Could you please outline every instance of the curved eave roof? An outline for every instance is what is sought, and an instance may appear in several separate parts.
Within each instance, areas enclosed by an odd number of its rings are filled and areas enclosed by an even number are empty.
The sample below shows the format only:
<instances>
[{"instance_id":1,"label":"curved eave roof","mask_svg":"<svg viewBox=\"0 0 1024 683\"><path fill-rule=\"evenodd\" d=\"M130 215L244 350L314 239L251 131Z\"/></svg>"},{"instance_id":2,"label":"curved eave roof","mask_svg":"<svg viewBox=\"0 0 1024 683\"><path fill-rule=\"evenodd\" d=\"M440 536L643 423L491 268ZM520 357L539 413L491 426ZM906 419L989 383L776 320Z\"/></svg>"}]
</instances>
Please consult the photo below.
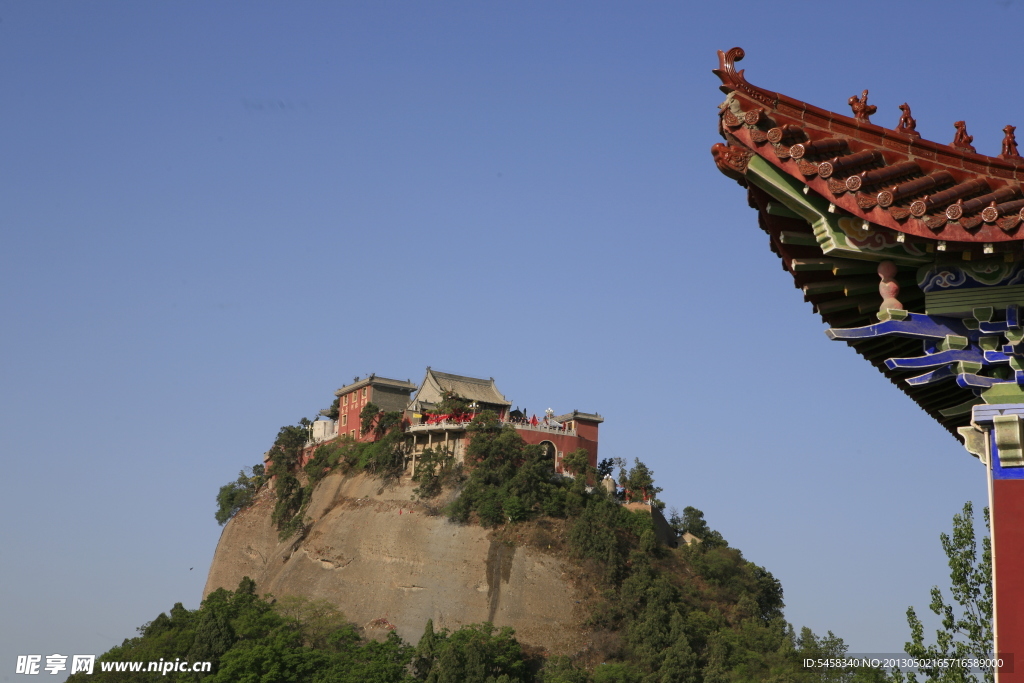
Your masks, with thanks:
<instances>
[{"instance_id":1,"label":"curved eave roof","mask_svg":"<svg viewBox=\"0 0 1024 683\"><path fill-rule=\"evenodd\" d=\"M1020 249L1011 243L1024 240L1019 202L1023 203L1024 160L1018 156L991 157L953 146L937 143L845 115L830 112L792 98L751 85L734 65L745 55L740 47L719 54L719 68L713 71L722 81L721 89L731 96L721 111L720 130L730 144L753 152L851 215L906 235L908 239L933 243L946 242L950 251L976 250L979 255ZM856 191L850 191L847 180L854 175L870 179ZM888 191L892 203L879 202L879 194ZM793 155L799 144L808 152L798 159ZM822 170L839 166L841 170L830 175ZM884 175L902 169L910 169L891 177ZM985 208L997 208L983 216ZM867 158L866 162L849 164Z\"/></svg>"},{"instance_id":2,"label":"curved eave roof","mask_svg":"<svg viewBox=\"0 0 1024 683\"><path fill-rule=\"evenodd\" d=\"M882 302L877 263L890 255L822 250L822 240L806 217L794 213L747 173L753 155L804 186L805 192L822 197L830 207L828 211L861 219L884 240L908 246L919 260L892 258L898 264L899 300L907 310L923 312L925 296L915 281L917 268L927 262L993 259L1020 261L1023 232L1019 210L1007 211L1014 201L1024 202L1019 182L1024 180L1024 159L989 157L933 142L825 110L749 84L733 64L744 56L739 47L719 54L721 89L730 96L721 109L719 129L729 146L718 144L712 150L720 170L748 189L748 204L759 212L759 226L769 235L769 246L824 323L835 329L873 325ZM970 423L970 406L978 401L974 393L951 381L911 386L905 381L911 371L888 369L884 360L920 356L923 352L920 340L886 337L847 343L956 438L956 428ZM850 191L846 178L900 166L918 168L888 183L870 185L859 191ZM931 176L941 178L949 177L928 192L899 194L899 186ZM835 141L828 154L808 154L795 160L789 150L798 143L813 149L816 142ZM848 165L845 171L821 176L824 163L840 167L853 155L874 160L867 165ZM900 198L886 206L879 206L878 195L885 190ZM928 203L928 199L950 197L941 193L960 187L956 199ZM981 212L996 207L1002 212L993 220L982 219ZM772 143L769 132L788 131L790 138ZM909 210L913 202L925 202L926 211L917 216Z\"/></svg>"},{"instance_id":3,"label":"curved eave roof","mask_svg":"<svg viewBox=\"0 0 1024 683\"><path fill-rule=\"evenodd\" d=\"M433 403L440 401L444 392L449 391L464 399L497 406L510 407L511 403L499 392L493 378L484 379L439 372L428 367L426 375L413 401Z\"/></svg>"}]
</instances>

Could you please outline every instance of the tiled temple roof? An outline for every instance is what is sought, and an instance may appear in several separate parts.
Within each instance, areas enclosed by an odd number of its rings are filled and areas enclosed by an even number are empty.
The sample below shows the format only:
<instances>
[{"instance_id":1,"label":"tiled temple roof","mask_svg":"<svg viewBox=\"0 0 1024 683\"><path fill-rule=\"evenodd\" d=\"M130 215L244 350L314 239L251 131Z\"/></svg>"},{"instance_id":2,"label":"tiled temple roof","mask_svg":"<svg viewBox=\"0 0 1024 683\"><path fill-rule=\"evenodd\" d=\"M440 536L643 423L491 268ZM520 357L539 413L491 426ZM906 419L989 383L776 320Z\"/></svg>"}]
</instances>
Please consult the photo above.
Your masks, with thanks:
<instances>
[{"instance_id":1,"label":"tiled temple roof","mask_svg":"<svg viewBox=\"0 0 1024 683\"><path fill-rule=\"evenodd\" d=\"M425 377L412 403L417 404L424 403L433 404L437 403L442 399L444 392L451 392L464 399L490 405L507 407L511 405L498 390L493 378L484 379L439 372L428 367Z\"/></svg>"},{"instance_id":2,"label":"tiled temple roof","mask_svg":"<svg viewBox=\"0 0 1024 683\"><path fill-rule=\"evenodd\" d=\"M916 124L907 105L901 106L903 113L896 128L888 129L870 122L875 107L867 103L867 91L850 98L851 116L834 113L749 84L734 64L744 56L741 48L719 53L720 67L714 71L722 81L721 89L730 94L721 114L721 131L730 142L756 154L804 184L842 210L854 216L905 235L907 239L933 243L945 241L947 251L969 250L978 255L1020 251L1020 246L1012 243L1023 240L1024 195L1020 184L1024 177L1024 160L1018 155L1013 126L1007 126L1000 156L987 156L977 153L963 121L954 123L955 133L952 143L942 144L922 139L914 129Z\"/></svg>"},{"instance_id":3,"label":"tiled temple roof","mask_svg":"<svg viewBox=\"0 0 1024 683\"><path fill-rule=\"evenodd\" d=\"M745 56L739 47L719 54L717 74L728 97L721 106L719 129L727 144L717 144L711 149L719 170L746 187L748 204L758 211L759 226L769 235L770 247L824 322L833 328L863 327L886 319L886 309L929 314L939 310L927 283L944 269L1019 272L1023 252L1024 160L1018 155L1012 126L1007 126L1000 156L977 154L963 122L956 122L954 140L947 145L921 139L907 105L895 128L887 129L869 121L875 113L865 91L848 99L852 116L834 113L750 84L734 64ZM882 336L846 342L950 432L970 422L970 405L980 402L977 392L953 380L913 384L906 380L921 371L887 367L886 359L922 356L922 339ZM885 291L898 293L898 301L882 300ZM942 313L967 318L972 316L969 306L961 313Z\"/></svg>"},{"instance_id":4,"label":"tiled temple roof","mask_svg":"<svg viewBox=\"0 0 1024 683\"><path fill-rule=\"evenodd\" d=\"M404 391L409 394L418 387L411 382L381 377L372 374L367 377L362 379L356 378L353 383L339 388L335 393L336 397L364 387L372 385L391 388Z\"/></svg>"},{"instance_id":5,"label":"tiled temple roof","mask_svg":"<svg viewBox=\"0 0 1024 683\"><path fill-rule=\"evenodd\" d=\"M585 413L575 410L571 413L570 413L553 417L555 421L562 423L572 420L583 420L598 423L603 423L604 418L598 414L593 414Z\"/></svg>"}]
</instances>

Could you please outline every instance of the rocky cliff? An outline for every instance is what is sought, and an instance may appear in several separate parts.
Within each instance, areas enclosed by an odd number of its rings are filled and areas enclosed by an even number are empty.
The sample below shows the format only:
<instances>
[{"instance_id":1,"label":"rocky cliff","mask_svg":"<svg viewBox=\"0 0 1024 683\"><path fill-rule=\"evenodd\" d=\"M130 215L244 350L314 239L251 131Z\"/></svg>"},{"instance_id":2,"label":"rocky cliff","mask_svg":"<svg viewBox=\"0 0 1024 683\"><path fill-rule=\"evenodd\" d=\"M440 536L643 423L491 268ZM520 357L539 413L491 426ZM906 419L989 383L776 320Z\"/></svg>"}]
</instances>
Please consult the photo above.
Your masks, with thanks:
<instances>
[{"instance_id":1,"label":"rocky cliff","mask_svg":"<svg viewBox=\"0 0 1024 683\"><path fill-rule=\"evenodd\" d=\"M256 580L258 594L297 595L330 601L370 634L392 626L404 640L416 644L429 618L436 628L458 629L461 625L486 621L515 628L520 641L555 654L573 654L585 646L581 598L574 586L572 565L540 542L509 544L479 526L453 524L426 505L411 502L412 486L406 480L387 487L363 474L347 477L334 473L324 478L315 489L307 514L313 523L306 536L280 542L271 521L273 493L264 489L253 504L230 520L223 531L209 573L203 596L220 587L234 589L244 575Z\"/></svg>"}]
</instances>

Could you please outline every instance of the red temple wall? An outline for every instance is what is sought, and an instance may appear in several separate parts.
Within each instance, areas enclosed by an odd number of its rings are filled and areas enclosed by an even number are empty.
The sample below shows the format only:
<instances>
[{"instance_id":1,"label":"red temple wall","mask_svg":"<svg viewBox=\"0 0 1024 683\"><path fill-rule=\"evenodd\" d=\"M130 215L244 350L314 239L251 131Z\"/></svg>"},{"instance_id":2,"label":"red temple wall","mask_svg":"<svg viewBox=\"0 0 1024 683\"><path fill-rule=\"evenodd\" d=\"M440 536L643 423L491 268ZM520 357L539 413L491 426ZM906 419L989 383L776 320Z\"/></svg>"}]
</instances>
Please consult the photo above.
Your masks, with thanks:
<instances>
[{"instance_id":1,"label":"red temple wall","mask_svg":"<svg viewBox=\"0 0 1024 683\"><path fill-rule=\"evenodd\" d=\"M561 456L556 462L556 472L562 472L561 458L577 449L582 448L588 451L591 466L596 468L598 446L597 441L585 438L581 435L574 436L566 434L517 429L517 432L527 444L538 445L546 441L552 443Z\"/></svg>"}]
</instances>

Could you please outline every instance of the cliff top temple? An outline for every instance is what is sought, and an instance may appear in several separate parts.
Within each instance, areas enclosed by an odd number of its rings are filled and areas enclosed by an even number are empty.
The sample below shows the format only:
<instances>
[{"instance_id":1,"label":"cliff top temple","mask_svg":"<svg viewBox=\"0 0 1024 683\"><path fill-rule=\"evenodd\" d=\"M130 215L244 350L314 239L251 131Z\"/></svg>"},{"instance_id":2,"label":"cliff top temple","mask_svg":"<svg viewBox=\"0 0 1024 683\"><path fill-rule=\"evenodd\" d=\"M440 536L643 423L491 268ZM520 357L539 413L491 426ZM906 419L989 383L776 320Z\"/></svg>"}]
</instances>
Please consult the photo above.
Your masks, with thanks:
<instances>
[{"instance_id":1,"label":"cliff top temple","mask_svg":"<svg viewBox=\"0 0 1024 683\"><path fill-rule=\"evenodd\" d=\"M446 448L461 462L468 442L466 426L472 417L486 410L492 411L500 420L515 429L527 444L544 446L557 472L562 472L562 460L566 454L581 448L587 451L593 466L597 464L599 426L604 420L599 414L576 411L556 416L553 410L545 410L542 418L519 409L512 409L512 403L499 391L493 378L484 379L440 372L428 367L423 381L419 384L371 375L362 379L358 378L334 392L338 399L338 418L313 422L310 441L314 445L342 436L365 441L373 438L372 434L362 434L360 427L360 412L371 402L383 411L403 411L411 461L414 467L417 454L428 448ZM440 413L439 408L446 397L456 397L467 406L468 411L457 415Z\"/></svg>"}]
</instances>

